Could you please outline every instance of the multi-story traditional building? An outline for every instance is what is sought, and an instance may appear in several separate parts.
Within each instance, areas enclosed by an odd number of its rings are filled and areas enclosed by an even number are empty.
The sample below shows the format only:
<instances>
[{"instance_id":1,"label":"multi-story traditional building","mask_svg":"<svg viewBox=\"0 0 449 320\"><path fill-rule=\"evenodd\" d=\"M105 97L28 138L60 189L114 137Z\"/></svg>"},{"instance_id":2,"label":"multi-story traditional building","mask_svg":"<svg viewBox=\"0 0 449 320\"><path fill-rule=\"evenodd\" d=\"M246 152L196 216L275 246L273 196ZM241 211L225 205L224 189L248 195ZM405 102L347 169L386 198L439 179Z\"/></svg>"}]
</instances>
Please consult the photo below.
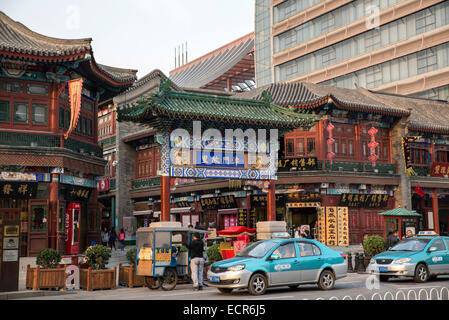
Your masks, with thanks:
<instances>
[{"instance_id":1,"label":"multi-story traditional building","mask_svg":"<svg viewBox=\"0 0 449 320\"><path fill-rule=\"evenodd\" d=\"M19 257L36 255L42 248L54 248L65 254L66 224L65 215L68 204L75 203L79 205L79 216L75 228L80 231L78 240L81 253L93 241L100 241L100 212L97 200L96 178L103 175L105 163L97 143L97 124L98 104L123 91L136 80L136 71L105 66L96 62L92 52L91 39L70 40L51 38L34 32L0 12L0 203L0 226L13 226L14 233L20 240L17 245L0 250L0 264L9 261L18 263ZM78 122L66 140L64 136L70 125L71 109L68 95L67 80L83 78L83 84ZM0 275L14 278L16 273L1 270Z\"/></svg>"},{"instance_id":2,"label":"multi-story traditional building","mask_svg":"<svg viewBox=\"0 0 449 320\"><path fill-rule=\"evenodd\" d=\"M304 1L296 0L256 0L255 49L256 81L258 87L277 82L308 82L325 84L345 88L355 88L354 85L378 91L438 99L446 99L449 95L449 44L447 35L449 31L449 2L440 0L380 0L372 1L358 0L354 1L340 0L327 1L317 0Z\"/></svg>"}]
</instances>

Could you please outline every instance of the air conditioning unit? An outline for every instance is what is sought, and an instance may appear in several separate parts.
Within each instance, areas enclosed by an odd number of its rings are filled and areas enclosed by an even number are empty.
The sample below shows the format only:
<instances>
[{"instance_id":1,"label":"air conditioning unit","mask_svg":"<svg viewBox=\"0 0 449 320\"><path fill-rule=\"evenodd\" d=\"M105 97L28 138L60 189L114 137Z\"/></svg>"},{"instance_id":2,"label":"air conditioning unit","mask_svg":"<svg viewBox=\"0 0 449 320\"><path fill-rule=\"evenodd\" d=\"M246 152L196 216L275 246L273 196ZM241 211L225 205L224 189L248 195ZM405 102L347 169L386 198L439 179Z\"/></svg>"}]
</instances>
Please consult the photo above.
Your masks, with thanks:
<instances>
[{"instance_id":1,"label":"air conditioning unit","mask_svg":"<svg viewBox=\"0 0 449 320\"><path fill-rule=\"evenodd\" d=\"M328 188L329 187L328 183L321 183L321 187L319 188Z\"/></svg>"},{"instance_id":2,"label":"air conditioning unit","mask_svg":"<svg viewBox=\"0 0 449 320\"><path fill-rule=\"evenodd\" d=\"M359 189L362 190L366 190L366 185L364 184L360 184Z\"/></svg>"}]
</instances>

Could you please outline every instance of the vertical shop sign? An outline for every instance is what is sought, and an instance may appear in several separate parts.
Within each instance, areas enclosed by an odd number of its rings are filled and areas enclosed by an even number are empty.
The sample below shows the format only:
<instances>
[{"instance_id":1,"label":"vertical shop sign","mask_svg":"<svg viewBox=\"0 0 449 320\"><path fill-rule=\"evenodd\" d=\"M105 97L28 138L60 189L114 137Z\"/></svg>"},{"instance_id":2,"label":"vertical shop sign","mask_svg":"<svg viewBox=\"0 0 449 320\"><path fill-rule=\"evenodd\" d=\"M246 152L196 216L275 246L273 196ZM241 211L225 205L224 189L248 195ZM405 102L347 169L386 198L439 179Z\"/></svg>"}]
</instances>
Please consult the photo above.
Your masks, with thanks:
<instances>
[{"instance_id":1,"label":"vertical shop sign","mask_svg":"<svg viewBox=\"0 0 449 320\"><path fill-rule=\"evenodd\" d=\"M336 207L326 207L326 236L327 236L326 240L326 244L329 246L336 246L337 244L337 216Z\"/></svg>"},{"instance_id":2,"label":"vertical shop sign","mask_svg":"<svg viewBox=\"0 0 449 320\"><path fill-rule=\"evenodd\" d=\"M317 208L318 216L318 241L319 241L324 244L326 243L326 220L325 207L319 207Z\"/></svg>"},{"instance_id":3,"label":"vertical shop sign","mask_svg":"<svg viewBox=\"0 0 449 320\"><path fill-rule=\"evenodd\" d=\"M337 235L338 245L341 246L348 246L349 244L349 238L348 217L348 207L337 207L337 215L338 219L337 230Z\"/></svg>"}]
</instances>

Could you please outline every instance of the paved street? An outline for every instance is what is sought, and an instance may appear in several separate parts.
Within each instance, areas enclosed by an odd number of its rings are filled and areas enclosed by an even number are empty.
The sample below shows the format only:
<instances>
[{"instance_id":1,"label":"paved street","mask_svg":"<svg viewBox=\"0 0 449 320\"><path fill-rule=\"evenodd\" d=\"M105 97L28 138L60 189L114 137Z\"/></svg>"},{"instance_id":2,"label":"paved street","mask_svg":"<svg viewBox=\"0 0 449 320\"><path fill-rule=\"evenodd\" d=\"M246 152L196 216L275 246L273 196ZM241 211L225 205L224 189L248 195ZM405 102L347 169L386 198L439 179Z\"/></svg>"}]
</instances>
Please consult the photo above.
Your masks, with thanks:
<instances>
[{"instance_id":1,"label":"paved street","mask_svg":"<svg viewBox=\"0 0 449 320\"><path fill-rule=\"evenodd\" d=\"M255 296L249 295L247 290L234 291L230 294L221 294L216 288L205 287L203 291L193 291L190 285L186 284L178 285L173 291L151 290L145 287L141 288L131 288L120 287L114 290L108 290L88 292L83 290L71 293L65 293L60 295L30 298L22 300L224 300L236 300L240 301L261 300L308 300L323 299L354 300L358 299L375 300L418 300L449 300L449 277L441 277L423 284L416 284L410 279L397 279L384 283L378 283L378 287L367 274L350 274L345 278L337 281L334 290L328 291L321 291L314 285L306 285L293 289L282 287L270 289L264 296Z\"/></svg>"}]
</instances>

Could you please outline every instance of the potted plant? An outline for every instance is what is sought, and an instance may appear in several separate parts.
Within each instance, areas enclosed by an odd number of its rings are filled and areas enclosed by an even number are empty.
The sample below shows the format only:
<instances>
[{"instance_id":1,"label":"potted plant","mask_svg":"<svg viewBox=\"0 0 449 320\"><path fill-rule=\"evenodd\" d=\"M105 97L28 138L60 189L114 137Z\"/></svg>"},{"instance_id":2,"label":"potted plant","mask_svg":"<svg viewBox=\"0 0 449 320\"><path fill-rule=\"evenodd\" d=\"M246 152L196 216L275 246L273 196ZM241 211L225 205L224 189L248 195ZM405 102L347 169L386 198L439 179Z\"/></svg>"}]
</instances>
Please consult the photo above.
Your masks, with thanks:
<instances>
[{"instance_id":1,"label":"potted plant","mask_svg":"<svg viewBox=\"0 0 449 320\"><path fill-rule=\"evenodd\" d=\"M211 264L215 263L213 262L221 261L223 258L219 250L219 244L215 244L213 245L207 249L206 253L208 258L208 262Z\"/></svg>"},{"instance_id":2,"label":"potted plant","mask_svg":"<svg viewBox=\"0 0 449 320\"><path fill-rule=\"evenodd\" d=\"M372 235L374 236L369 236L363 241L364 257L364 263L365 267L367 267L372 257L386 250L385 246L385 242L383 238L381 236L377 235Z\"/></svg>"},{"instance_id":3,"label":"potted plant","mask_svg":"<svg viewBox=\"0 0 449 320\"><path fill-rule=\"evenodd\" d=\"M130 265L126 266L119 265L119 284L122 285L127 286L131 288L140 286L144 286L144 276L136 276L136 253L137 247L132 247L127 251L126 256L127 259Z\"/></svg>"},{"instance_id":4,"label":"potted plant","mask_svg":"<svg viewBox=\"0 0 449 320\"><path fill-rule=\"evenodd\" d=\"M36 259L37 268L31 268L29 264L27 267L26 284L26 288L35 290L44 289L50 289L54 288L61 289L65 289L66 275L65 268L58 268L61 258L60 253L56 250L49 248L47 248L40 251Z\"/></svg>"},{"instance_id":5,"label":"potted plant","mask_svg":"<svg viewBox=\"0 0 449 320\"><path fill-rule=\"evenodd\" d=\"M97 289L115 289L116 285L116 266L112 269L106 269L106 265L111 255L111 250L105 246L101 245L95 245L87 248L85 254L86 264L88 265L88 269L80 269L80 288L90 291Z\"/></svg>"}]
</instances>

